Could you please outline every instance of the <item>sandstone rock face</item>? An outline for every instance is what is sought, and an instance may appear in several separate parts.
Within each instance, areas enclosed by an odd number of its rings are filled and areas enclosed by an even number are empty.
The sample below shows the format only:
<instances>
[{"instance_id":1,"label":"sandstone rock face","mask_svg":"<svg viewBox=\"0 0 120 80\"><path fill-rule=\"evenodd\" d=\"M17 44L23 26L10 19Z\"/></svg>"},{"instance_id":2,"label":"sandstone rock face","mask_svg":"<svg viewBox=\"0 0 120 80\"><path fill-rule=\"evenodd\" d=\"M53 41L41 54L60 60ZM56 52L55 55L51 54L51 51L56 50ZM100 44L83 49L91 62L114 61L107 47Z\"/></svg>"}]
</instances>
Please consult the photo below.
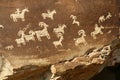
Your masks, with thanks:
<instances>
[{"instance_id":1,"label":"sandstone rock face","mask_svg":"<svg viewBox=\"0 0 120 80\"><path fill-rule=\"evenodd\" d=\"M14 74L7 79L12 80L30 80L36 74L35 80L41 79L42 80L57 80L58 78L64 80L87 80L97 73L102 70L103 67L107 65L106 63L109 59L110 54L113 50L110 43L116 36L119 32L118 23L119 25L118 16L118 9L116 4L116 0L87 0L88 1L82 0L8 0L10 1L5 0L1 0L0 3L0 53L7 59L14 70ZM89 69L93 68L96 70L92 71ZM105 44L109 44L109 46L104 46ZM79 78L78 75L82 75ZM85 70L88 69L88 71ZM51 72L50 70L51 67ZM115 56L116 59L116 55Z\"/></svg>"}]
</instances>

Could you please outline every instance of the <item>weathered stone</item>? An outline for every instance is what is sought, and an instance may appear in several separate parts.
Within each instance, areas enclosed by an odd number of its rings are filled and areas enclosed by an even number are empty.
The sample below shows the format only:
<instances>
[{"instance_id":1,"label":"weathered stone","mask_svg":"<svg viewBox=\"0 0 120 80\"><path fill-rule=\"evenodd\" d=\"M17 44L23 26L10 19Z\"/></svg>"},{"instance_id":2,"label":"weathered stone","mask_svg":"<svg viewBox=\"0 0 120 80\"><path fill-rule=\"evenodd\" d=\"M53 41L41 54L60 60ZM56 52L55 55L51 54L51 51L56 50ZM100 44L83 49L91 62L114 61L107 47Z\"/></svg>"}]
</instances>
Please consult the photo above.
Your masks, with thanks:
<instances>
[{"instance_id":1,"label":"weathered stone","mask_svg":"<svg viewBox=\"0 0 120 80\"><path fill-rule=\"evenodd\" d=\"M98 73L106 66L108 66L108 63L112 64L115 57L119 54L115 54L113 59L112 53L117 53L117 49L119 46L119 39L114 41L111 43L110 42L117 37L116 36L119 32L118 23L119 25L118 14L117 1L115 0L77 0L8 0L10 1L5 0L1 0L0 3L0 53L4 56L6 60L8 60L14 70L14 74L7 79L10 80L33 80L32 76L36 80L40 79L41 80L49 80L52 75L52 80L56 78L56 80L59 76L61 80L88 80L93 76ZM112 44L109 52L103 49L106 44ZM97 51L93 51L94 49L98 49ZM55 65L53 67L52 69L51 65Z\"/></svg>"}]
</instances>

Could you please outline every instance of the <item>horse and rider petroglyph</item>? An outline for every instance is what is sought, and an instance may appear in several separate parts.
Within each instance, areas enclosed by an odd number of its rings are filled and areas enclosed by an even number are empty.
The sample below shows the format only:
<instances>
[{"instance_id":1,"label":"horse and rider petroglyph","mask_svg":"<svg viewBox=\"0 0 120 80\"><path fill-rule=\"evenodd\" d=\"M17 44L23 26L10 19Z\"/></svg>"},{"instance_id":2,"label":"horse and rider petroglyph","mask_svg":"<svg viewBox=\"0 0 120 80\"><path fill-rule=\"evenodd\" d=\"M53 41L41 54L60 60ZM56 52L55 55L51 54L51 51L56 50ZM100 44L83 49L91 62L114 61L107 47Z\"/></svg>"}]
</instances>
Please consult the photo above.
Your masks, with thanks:
<instances>
[{"instance_id":1,"label":"horse and rider petroglyph","mask_svg":"<svg viewBox=\"0 0 120 80\"><path fill-rule=\"evenodd\" d=\"M83 29L78 31L78 35L81 37L73 39L75 40L75 46L79 46L81 44L87 45L87 42L85 38L86 35L84 30Z\"/></svg>"},{"instance_id":2,"label":"horse and rider petroglyph","mask_svg":"<svg viewBox=\"0 0 120 80\"><path fill-rule=\"evenodd\" d=\"M44 18L42 19L51 18L49 19L54 20L54 14L56 14L56 10L51 10L53 11L47 10L47 13L43 13L40 15Z\"/></svg>"},{"instance_id":3,"label":"horse and rider petroglyph","mask_svg":"<svg viewBox=\"0 0 120 80\"><path fill-rule=\"evenodd\" d=\"M58 37L59 33L65 34L63 33L65 33L64 29L68 27L64 24L60 25L62 24L59 24L58 27L53 29L53 31Z\"/></svg>"},{"instance_id":4,"label":"horse and rider petroglyph","mask_svg":"<svg viewBox=\"0 0 120 80\"><path fill-rule=\"evenodd\" d=\"M71 17L73 21L72 24L77 24L75 25L80 26L80 22L76 20L78 18L76 16L72 15L70 15L70 19Z\"/></svg>"},{"instance_id":5,"label":"horse and rider petroglyph","mask_svg":"<svg viewBox=\"0 0 120 80\"><path fill-rule=\"evenodd\" d=\"M29 8L26 8L21 11L20 10L18 7L15 12L16 13L10 14L10 18L13 19L14 23L15 22L19 21L16 19L20 19L19 18L23 21L25 21L25 13L30 11L27 9Z\"/></svg>"},{"instance_id":6,"label":"horse and rider petroglyph","mask_svg":"<svg viewBox=\"0 0 120 80\"><path fill-rule=\"evenodd\" d=\"M95 24L95 28L93 32L91 32L91 37L92 35L93 39L97 39L96 35L97 36L99 34L103 35L101 34L103 34L102 28L103 29L105 28L101 25L99 28L98 24Z\"/></svg>"}]
</instances>

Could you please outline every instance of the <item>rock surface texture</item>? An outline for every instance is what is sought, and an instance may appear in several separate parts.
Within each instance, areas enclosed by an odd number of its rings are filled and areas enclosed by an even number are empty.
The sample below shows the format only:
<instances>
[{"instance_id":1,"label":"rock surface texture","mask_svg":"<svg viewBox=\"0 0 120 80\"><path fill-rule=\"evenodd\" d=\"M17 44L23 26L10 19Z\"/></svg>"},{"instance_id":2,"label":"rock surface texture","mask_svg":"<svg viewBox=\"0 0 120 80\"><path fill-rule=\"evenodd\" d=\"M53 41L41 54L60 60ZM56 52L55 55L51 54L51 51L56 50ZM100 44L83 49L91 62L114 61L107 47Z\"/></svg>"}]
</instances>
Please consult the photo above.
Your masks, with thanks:
<instances>
[{"instance_id":1,"label":"rock surface texture","mask_svg":"<svg viewBox=\"0 0 120 80\"><path fill-rule=\"evenodd\" d=\"M0 80L5 80L3 79L12 80L88 80L96 74L102 71L104 67L113 65L120 62L119 55L120 40L119 35L116 40L116 35L119 34L119 13L118 4L117 0L8 0L0 0Z\"/></svg>"}]
</instances>

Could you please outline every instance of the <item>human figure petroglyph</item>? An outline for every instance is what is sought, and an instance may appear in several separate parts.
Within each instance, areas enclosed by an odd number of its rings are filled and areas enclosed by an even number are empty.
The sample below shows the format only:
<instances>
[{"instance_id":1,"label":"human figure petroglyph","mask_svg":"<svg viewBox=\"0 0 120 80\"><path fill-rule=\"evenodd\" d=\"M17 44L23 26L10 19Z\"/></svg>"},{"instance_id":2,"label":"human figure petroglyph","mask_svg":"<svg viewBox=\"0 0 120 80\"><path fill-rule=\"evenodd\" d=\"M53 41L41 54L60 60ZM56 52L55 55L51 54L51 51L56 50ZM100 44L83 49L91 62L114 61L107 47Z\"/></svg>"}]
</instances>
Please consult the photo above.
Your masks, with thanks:
<instances>
[{"instance_id":1,"label":"human figure petroglyph","mask_svg":"<svg viewBox=\"0 0 120 80\"><path fill-rule=\"evenodd\" d=\"M42 19L51 18L49 19L54 20L54 14L56 14L56 10L51 10L53 11L47 10L47 13L43 13L40 15L44 18Z\"/></svg>"},{"instance_id":2,"label":"human figure petroglyph","mask_svg":"<svg viewBox=\"0 0 120 80\"><path fill-rule=\"evenodd\" d=\"M44 24L43 28L44 27L42 30L35 31L36 36L38 40L38 41L42 41L41 38L42 37L47 37L47 39L51 39L51 38L49 34L47 29L48 25Z\"/></svg>"},{"instance_id":3,"label":"human figure petroglyph","mask_svg":"<svg viewBox=\"0 0 120 80\"><path fill-rule=\"evenodd\" d=\"M79 30L78 33L78 35L82 35L78 38L73 39L75 40L75 46L79 46L81 44L87 45L87 40L86 42L85 37L86 35L84 30Z\"/></svg>"},{"instance_id":4,"label":"human figure petroglyph","mask_svg":"<svg viewBox=\"0 0 120 80\"><path fill-rule=\"evenodd\" d=\"M2 25L0 25L0 29L4 29L4 26Z\"/></svg>"},{"instance_id":5,"label":"human figure petroglyph","mask_svg":"<svg viewBox=\"0 0 120 80\"><path fill-rule=\"evenodd\" d=\"M19 8L17 8L15 12L15 14L20 14L21 12Z\"/></svg>"},{"instance_id":6,"label":"human figure petroglyph","mask_svg":"<svg viewBox=\"0 0 120 80\"><path fill-rule=\"evenodd\" d=\"M80 26L80 22L76 20L78 18L76 16L72 15L70 15L70 19L71 17L73 21L72 24L77 24L75 25Z\"/></svg>"},{"instance_id":7,"label":"human figure petroglyph","mask_svg":"<svg viewBox=\"0 0 120 80\"><path fill-rule=\"evenodd\" d=\"M106 20L111 18L112 16L112 15L109 11L107 17L106 15Z\"/></svg>"},{"instance_id":8,"label":"human figure petroglyph","mask_svg":"<svg viewBox=\"0 0 120 80\"><path fill-rule=\"evenodd\" d=\"M102 29L103 29L105 28L101 25L99 28L98 24L95 24L95 29L92 33L91 31L91 37L92 35L93 39L97 39L96 35L97 36L99 34L103 35L101 34L103 34Z\"/></svg>"},{"instance_id":9,"label":"human figure petroglyph","mask_svg":"<svg viewBox=\"0 0 120 80\"><path fill-rule=\"evenodd\" d=\"M10 13L10 18L13 19L14 22L17 22L18 17L19 18L23 21L25 21L25 12L29 12L28 8L26 8L21 11L18 9L20 8L16 9L15 13L11 14Z\"/></svg>"},{"instance_id":10,"label":"human figure petroglyph","mask_svg":"<svg viewBox=\"0 0 120 80\"><path fill-rule=\"evenodd\" d=\"M99 17L98 22L101 23L105 21L106 19L104 15L103 15Z\"/></svg>"},{"instance_id":11,"label":"human figure petroglyph","mask_svg":"<svg viewBox=\"0 0 120 80\"><path fill-rule=\"evenodd\" d=\"M64 24L63 25L59 24L61 25L58 25L58 28L54 28L53 31L56 35L60 35L58 34L60 33L64 34L64 29L68 27Z\"/></svg>"},{"instance_id":12,"label":"human figure petroglyph","mask_svg":"<svg viewBox=\"0 0 120 80\"><path fill-rule=\"evenodd\" d=\"M5 49L8 50L13 50L14 46L12 45L8 45L10 46L6 46Z\"/></svg>"},{"instance_id":13,"label":"human figure petroglyph","mask_svg":"<svg viewBox=\"0 0 120 80\"><path fill-rule=\"evenodd\" d=\"M59 46L63 47L62 42L64 38L63 37L62 35L58 41L53 41L53 46L54 44L55 48L58 48Z\"/></svg>"}]
</instances>

